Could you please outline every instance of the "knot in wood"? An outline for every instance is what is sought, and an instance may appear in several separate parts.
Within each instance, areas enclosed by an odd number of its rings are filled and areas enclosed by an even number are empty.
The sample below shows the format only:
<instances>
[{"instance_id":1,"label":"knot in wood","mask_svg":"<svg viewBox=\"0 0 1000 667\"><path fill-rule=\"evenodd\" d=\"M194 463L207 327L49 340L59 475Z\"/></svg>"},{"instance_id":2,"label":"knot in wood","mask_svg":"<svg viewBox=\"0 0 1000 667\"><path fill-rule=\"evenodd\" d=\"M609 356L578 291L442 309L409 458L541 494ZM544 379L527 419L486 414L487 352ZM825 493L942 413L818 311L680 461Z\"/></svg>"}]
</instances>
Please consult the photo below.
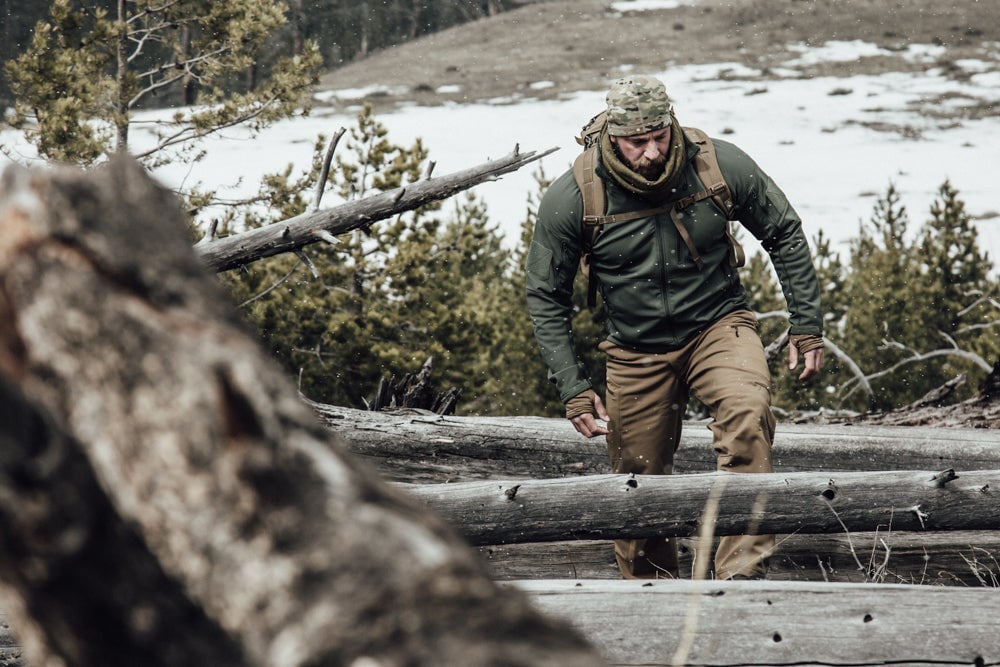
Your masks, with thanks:
<instances>
[{"instance_id":1,"label":"knot in wood","mask_svg":"<svg viewBox=\"0 0 1000 667\"><path fill-rule=\"evenodd\" d=\"M958 476L953 469L948 469L934 475L931 480L938 488L942 488L949 482L958 478Z\"/></svg>"}]
</instances>

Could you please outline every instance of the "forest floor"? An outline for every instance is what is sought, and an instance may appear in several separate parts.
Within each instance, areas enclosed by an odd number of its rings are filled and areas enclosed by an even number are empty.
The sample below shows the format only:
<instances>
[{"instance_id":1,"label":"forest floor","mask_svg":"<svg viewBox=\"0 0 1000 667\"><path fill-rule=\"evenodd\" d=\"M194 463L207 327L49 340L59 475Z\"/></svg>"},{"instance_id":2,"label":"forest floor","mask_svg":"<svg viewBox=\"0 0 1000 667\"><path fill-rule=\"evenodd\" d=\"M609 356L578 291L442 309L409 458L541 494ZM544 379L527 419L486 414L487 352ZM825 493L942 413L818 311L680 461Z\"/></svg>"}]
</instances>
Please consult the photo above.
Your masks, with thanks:
<instances>
[{"instance_id":1,"label":"forest floor","mask_svg":"<svg viewBox=\"0 0 1000 667\"><path fill-rule=\"evenodd\" d=\"M764 86L770 78L871 75L937 67L958 82L969 76L968 69L956 63L977 61L994 70L1000 68L1000 26L993 3L976 0L764 0L703 0L671 9L626 11L627 4L601 0L543 0L382 51L324 74L318 90L363 90L376 111L388 111L405 104L430 105L475 103L514 104L523 99L554 99L589 90L601 90L626 68L633 73L660 72L672 65L733 63L730 78L759 79ZM1000 428L1000 398L947 405L923 405L891 413L855 418L868 423L937 425ZM803 58L795 62L807 47L857 39L880 48L871 55L846 62ZM922 105L940 118L976 118L997 113L990 99L953 104L945 94ZM932 63L906 56L909 45L936 46ZM339 104L334 96L326 103Z\"/></svg>"}]
</instances>

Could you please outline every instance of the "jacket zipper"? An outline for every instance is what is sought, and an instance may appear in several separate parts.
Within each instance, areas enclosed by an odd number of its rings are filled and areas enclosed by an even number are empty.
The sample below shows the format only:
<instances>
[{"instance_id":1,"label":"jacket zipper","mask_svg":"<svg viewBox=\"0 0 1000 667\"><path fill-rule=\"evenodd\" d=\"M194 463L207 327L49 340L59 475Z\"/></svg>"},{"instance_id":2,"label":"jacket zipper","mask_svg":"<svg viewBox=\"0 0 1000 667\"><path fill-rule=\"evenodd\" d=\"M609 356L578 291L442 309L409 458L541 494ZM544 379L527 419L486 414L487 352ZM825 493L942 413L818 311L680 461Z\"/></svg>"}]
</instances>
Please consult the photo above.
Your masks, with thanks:
<instances>
[{"instance_id":1,"label":"jacket zipper","mask_svg":"<svg viewBox=\"0 0 1000 667\"><path fill-rule=\"evenodd\" d=\"M666 321L670 329L670 337L676 340L676 336L673 330L672 319L672 314L670 306L668 277L669 273L667 266L668 260L666 233L666 225L663 223L662 216L669 216L669 212L662 213L654 217L653 221L655 233L657 240L657 250L659 255L661 295L662 309L665 315Z\"/></svg>"}]
</instances>

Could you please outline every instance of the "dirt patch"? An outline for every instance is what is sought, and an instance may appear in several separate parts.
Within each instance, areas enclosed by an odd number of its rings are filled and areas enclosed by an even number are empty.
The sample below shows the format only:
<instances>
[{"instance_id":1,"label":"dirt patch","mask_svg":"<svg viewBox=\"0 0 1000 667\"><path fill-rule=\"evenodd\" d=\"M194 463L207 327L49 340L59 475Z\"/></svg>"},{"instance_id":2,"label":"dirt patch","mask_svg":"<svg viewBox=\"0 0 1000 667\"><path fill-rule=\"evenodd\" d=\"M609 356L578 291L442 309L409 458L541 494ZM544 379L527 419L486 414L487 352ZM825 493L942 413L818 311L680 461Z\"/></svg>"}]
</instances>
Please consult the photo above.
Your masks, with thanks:
<instances>
[{"instance_id":1,"label":"dirt patch","mask_svg":"<svg viewBox=\"0 0 1000 667\"><path fill-rule=\"evenodd\" d=\"M600 0L552 0L535 3L407 43L323 75L320 90L371 89L366 99L382 111L403 103L430 105L477 102L514 103L526 99L554 99L585 90L602 90L621 72L660 72L671 65L734 63L727 77L769 79L779 68L783 77L848 76L939 67L957 80L969 73L954 63L967 59L987 61L995 68L1000 57L1000 28L993 3L971 0L755 0L706 0L673 9L617 11L626 4ZM808 62L787 65L801 54L800 47L857 39L876 45L885 51L848 62ZM929 62L906 57L910 45L937 46ZM983 113L993 112L988 103Z\"/></svg>"}]
</instances>

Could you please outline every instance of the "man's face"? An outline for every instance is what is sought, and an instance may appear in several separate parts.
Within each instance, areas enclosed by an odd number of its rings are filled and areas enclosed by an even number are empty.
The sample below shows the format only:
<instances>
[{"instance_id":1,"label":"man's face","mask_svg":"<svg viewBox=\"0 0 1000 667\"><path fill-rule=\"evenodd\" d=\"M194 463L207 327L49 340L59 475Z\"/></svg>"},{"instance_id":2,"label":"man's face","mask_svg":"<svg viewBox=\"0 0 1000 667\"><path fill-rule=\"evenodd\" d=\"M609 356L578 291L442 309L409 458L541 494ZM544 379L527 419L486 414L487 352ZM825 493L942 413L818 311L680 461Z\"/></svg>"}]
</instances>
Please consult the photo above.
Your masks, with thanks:
<instances>
[{"instance_id":1,"label":"man's face","mask_svg":"<svg viewBox=\"0 0 1000 667\"><path fill-rule=\"evenodd\" d=\"M641 134L624 137L611 137L612 142L616 145L621 156L631 169L638 173L648 180L653 181L662 175L671 140L671 126Z\"/></svg>"}]
</instances>

